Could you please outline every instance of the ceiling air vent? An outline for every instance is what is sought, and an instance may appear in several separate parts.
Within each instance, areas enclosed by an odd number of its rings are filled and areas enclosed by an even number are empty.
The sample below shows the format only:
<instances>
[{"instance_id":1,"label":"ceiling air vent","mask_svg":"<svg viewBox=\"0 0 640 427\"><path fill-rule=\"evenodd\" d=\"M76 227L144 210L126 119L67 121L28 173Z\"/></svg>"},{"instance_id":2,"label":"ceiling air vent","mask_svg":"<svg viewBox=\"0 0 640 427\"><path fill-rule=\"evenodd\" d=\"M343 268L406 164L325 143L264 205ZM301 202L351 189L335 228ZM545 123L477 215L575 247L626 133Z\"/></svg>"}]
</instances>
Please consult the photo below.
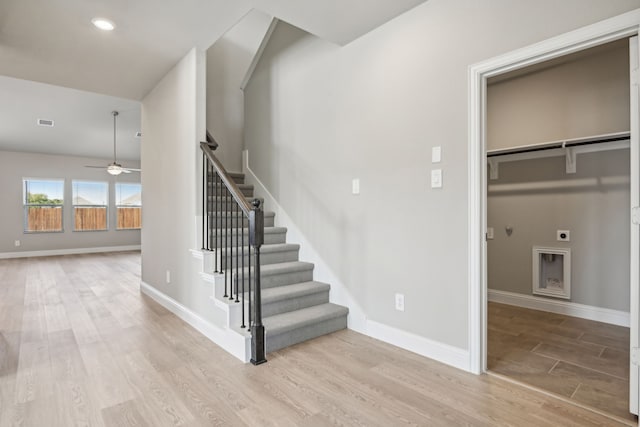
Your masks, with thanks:
<instances>
[{"instance_id":1,"label":"ceiling air vent","mask_svg":"<svg viewBox=\"0 0 640 427\"><path fill-rule=\"evenodd\" d=\"M135 137L137 138L141 138L142 136L142 132L138 131L137 133L136 131Z\"/></svg>"},{"instance_id":2,"label":"ceiling air vent","mask_svg":"<svg viewBox=\"0 0 640 427\"><path fill-rule=\"evenodd\" d=\"M39 126L52 127L54 126L54 122L53 120L45 119L38 119L37 121L37 125Z\"/></svg>"}]
</instances>

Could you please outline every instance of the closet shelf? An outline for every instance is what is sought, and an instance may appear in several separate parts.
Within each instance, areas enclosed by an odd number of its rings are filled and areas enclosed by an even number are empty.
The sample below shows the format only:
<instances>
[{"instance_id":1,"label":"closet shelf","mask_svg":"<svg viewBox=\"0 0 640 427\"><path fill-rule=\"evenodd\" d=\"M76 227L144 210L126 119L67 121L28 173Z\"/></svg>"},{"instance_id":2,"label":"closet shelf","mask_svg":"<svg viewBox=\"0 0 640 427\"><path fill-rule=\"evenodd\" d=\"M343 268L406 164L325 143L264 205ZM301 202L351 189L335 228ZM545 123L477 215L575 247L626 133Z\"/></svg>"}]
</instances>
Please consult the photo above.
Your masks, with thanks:
<instances>
[{"instance_id":1,"label":"closet shelf","mask_svg":"<svg viewBox=\"0 0 640 427\"><path fill-rule=\"evenodd\" d=\"M620 132L563 140L528 145L487 151L487 160L489 165L490 179L498 179L499 163L551 157L565 156L566 160L566 173L576 173L576 155L580 154L629 148L630 131Z\"/></svg>"}]
</instances>

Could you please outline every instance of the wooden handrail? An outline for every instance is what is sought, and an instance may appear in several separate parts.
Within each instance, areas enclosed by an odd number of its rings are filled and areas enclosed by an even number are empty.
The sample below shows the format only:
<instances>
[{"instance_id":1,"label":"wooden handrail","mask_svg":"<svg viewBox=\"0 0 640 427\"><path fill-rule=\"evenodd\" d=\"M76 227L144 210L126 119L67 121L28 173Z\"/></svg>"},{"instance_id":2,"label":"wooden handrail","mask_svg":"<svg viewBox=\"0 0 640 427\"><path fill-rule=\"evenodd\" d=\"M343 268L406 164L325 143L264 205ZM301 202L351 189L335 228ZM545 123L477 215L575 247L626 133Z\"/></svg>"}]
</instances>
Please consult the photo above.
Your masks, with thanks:
<instances>
[{"instance_id":1,"label":"wooden handrail","mask_svg":"<svg viewBox=\"0 0 640 427\"><path fill-rule=\"evenodd\" d=\"M230 176L224 167L214 154L208 142L201 142L200 145L203 152L209 160L217 173L228 189L232 196L246 216L248 217L253 209L251 205L246 199L241 191L235 182Z\"/></svg>"}]
</instances>

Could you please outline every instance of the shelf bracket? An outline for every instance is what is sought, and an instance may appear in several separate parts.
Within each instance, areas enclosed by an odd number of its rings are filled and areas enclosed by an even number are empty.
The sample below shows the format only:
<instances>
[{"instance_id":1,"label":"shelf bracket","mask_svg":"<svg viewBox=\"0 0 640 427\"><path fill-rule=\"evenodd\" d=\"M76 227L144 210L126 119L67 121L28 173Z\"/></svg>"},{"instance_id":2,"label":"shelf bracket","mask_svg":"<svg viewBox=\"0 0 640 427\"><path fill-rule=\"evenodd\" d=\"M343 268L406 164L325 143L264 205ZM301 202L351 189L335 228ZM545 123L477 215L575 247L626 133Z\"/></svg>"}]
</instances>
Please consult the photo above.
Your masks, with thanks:
<instances>
[{"instance_id":1,"label":"shelf bracket","mask_svg":"<svg viewBox=\"0 0 640 427\"><path fill-rule=\"evenodd\" d=\"M489 170L489 176L491 180L497 180L499 176L499 163L497 159L493 158L488 158Z\"/></svg>"},{"instance_id":2,"label":"shelf bracket","mask_svg":"<svg viewBox=\"0 0 640 427\"><path fill-rule=\"evenodd\" d=\"M567 174L571 174L576 173L576 153L575 149L571 148L565 148L566 168L566 172Z\"/></svg>"}]
</instances>

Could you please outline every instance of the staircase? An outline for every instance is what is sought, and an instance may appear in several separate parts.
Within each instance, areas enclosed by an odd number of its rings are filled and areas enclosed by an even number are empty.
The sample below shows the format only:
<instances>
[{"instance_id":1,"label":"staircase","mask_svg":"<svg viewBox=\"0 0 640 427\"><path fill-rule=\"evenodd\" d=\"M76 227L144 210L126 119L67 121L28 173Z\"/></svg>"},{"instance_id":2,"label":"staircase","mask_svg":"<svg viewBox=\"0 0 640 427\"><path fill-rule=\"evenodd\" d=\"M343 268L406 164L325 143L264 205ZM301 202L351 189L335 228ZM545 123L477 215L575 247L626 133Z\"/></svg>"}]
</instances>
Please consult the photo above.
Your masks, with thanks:
<instances>
[{"instance_id":1,"label":"staircase","mask_svg":"<svg viewBox=\"0 0 640 427\"><path fill-rule=\"evenodd\" d=\"M330 285L313 280L314 264L298 260L300 245L286 242L287 228L274 226L275 216L274 212L264 211L264 241L260 249L260 277L262 320L265 331L265 352L269 353L295 344L346 328L348 309L329 302ZM208 223L210 222L208 240L216 250L205 251L212 259L209 263L208 270L219 271L215 274L213 298L216 304L227 312L229 329L245 337L251 336L245 314L251 311L249 289L251 277L254 270L254 257L250 255L248 219L241 215L238 206L223 193L225 184L212 178L212 173L207 180L207 199L209 203ZM245 184L243 174L225 172L249 202L255 200L252 185Z\"/></svg>"}]
</instances>

